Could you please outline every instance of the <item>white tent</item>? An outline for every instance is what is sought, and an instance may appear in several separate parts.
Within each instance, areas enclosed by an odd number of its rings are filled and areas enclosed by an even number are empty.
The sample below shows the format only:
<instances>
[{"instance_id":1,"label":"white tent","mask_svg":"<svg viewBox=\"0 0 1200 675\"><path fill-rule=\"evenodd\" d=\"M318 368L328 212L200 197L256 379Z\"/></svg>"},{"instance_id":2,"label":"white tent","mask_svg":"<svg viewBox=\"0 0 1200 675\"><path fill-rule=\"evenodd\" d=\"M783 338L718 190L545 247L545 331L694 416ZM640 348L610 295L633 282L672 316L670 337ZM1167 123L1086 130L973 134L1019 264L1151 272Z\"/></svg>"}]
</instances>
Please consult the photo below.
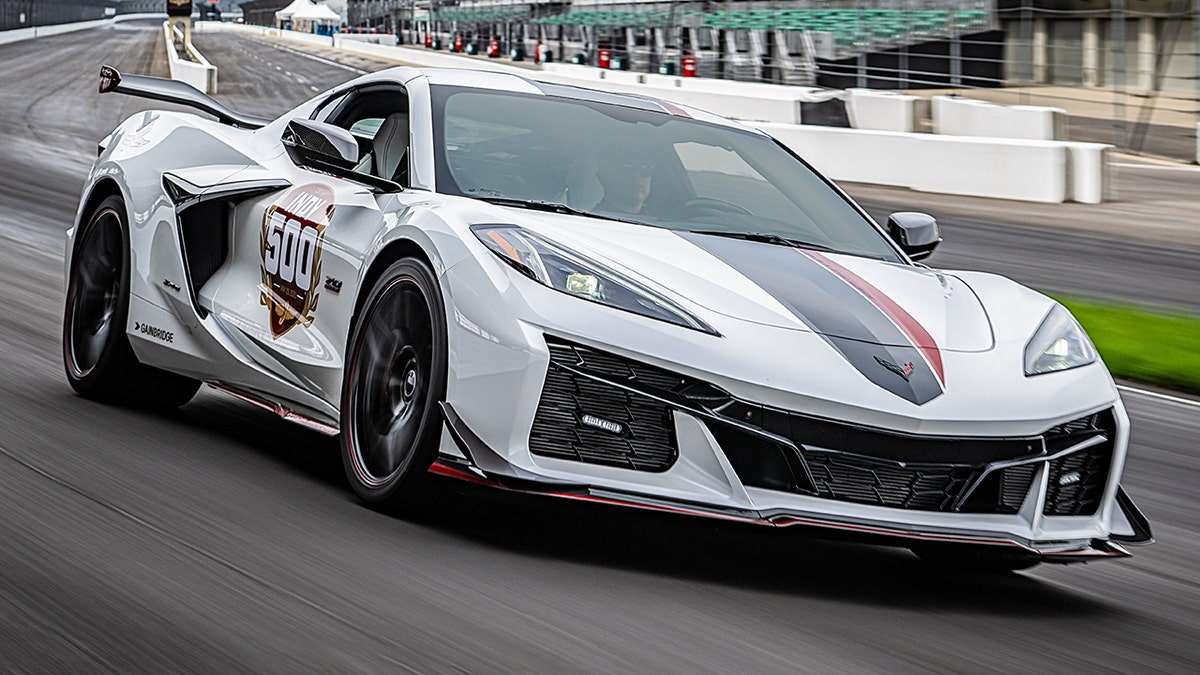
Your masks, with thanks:
<instances>
[{"instance_id":1,"label":"white tent","mask_svg":"<svg viewBox=\"0 0 1200 675\"><path fill-rule=\"evenodd\" d=\"M290 21L293 15L298 11L312 5L311 0L294 0L289 5L275 12L276 26L281 28Z\"/></svg>"},{"instance_id":2,"label":"white tent","mask_svg":"<svg viewBox=\"0 0 1200 675\"><path fill-rule=\"evenodd\" d=\"M335 32L342 23L342 18L335 12L323 4L310 4L295 11L290 18L293 31L329 35Z\"/></svg>"}]
</instances>

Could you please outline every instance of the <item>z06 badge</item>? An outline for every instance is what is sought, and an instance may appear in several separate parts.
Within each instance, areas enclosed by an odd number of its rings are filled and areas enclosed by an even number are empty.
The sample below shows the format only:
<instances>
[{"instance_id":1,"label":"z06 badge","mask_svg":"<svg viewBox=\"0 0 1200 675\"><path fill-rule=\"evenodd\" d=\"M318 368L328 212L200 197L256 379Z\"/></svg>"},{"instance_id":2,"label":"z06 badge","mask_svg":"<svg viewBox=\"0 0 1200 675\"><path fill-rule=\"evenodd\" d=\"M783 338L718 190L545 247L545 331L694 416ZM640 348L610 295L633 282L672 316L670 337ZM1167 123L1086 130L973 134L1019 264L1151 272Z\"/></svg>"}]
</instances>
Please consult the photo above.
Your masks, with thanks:
<instances>
[{"instance_id":1,"label":"z06 badge","mask_svg":"<svg viewBox=\"0 0 1200 675\"><path fill-rule=\"evenodd\" d=\"M280 338L298 324L311 325L320 295L313 281L321 278L321 260L324 232L331 220L334 210L334 194L331 188L323 184L315 183L299 186L291 190L267 209L264 216L260 245L262 285L259 302L268 308L270 329L273 338Z\"/></svg>"}]
</instances>

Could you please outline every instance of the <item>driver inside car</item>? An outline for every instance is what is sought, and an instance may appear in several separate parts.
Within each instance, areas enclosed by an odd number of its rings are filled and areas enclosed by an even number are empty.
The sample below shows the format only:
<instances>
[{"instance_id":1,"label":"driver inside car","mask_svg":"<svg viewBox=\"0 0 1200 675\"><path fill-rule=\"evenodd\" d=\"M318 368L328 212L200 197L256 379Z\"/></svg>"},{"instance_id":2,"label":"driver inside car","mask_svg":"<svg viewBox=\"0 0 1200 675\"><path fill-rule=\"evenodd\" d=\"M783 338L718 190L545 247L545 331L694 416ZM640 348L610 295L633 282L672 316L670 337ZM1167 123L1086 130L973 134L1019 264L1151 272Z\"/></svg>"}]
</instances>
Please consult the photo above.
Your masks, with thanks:
<instances>
[{"instance_id":1,"label":"driver inside car","mask_svg":"<svg viewBox=\"0 0 1200 675\"><path fill-rule=\"evenodd\" d=\"M652 159L644 153L627 153L615 154L611 152L599 157L596 176L604 191L602 200L595 206L596 210L615 213L634 214L647 214L645 202L650 192L654 165Z\"/></svg>"}]
</instances>

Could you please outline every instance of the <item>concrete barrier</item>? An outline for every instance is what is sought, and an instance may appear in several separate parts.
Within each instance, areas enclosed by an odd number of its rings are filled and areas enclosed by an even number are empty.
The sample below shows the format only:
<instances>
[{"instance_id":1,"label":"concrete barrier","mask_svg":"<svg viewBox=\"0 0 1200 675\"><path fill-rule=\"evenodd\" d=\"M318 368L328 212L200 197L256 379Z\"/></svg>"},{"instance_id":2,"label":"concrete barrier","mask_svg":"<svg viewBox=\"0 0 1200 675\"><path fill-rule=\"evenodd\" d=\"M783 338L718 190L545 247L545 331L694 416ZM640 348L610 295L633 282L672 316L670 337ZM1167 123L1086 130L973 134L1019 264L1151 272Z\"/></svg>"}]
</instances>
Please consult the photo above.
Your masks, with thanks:
<instances>
[{"instance_id":1,"label":"concrete barrier","mask_svg":"<svg viewBox=\"0 0 1200 675\"><path fill-rule=\"evenodd\" d=\"M846 90L845 102L851 126L856 129L905 132L917 132L918 107L923 100L919 96L906 95L888 91L855 88Z\"/></svg>"},{"instance_id":2,"label":"concrete barrier","mask_svg":"<svg viewBox=\"0 0 1200 675\"><path fill-rule=\"evenodd\" d=\"M108 24L109 20L98 20L48 26L40 26L28 28L13 29L0 32L0 44L5 44L22 41L39 37L45 37L98 27Z\"/></svg>"},{"instance_id":3,"label":"concrete barrier","mask_svg":"<svg viewBox=\"0 0 1200 675\"><path fill-rule=\"evenodd\" d=\"M209 63L199 51L192 45L187 46L190 59L181 58L175 46L169 23L163 22L163 32L167 53L168 66L171 79L184 82L207 94L215 94L217 90L217 68Z\"/></svg>"},{"instance_id":4,"label":"concrete barrier","mask_svg":"<svg viewBox=\"0 0 1200 675\"><path fill-rule=\"evenodd\" d=\"M391 46L397 45L397 36L392 34L382 33L337 33L336 42L358 42Z\"/></svg>"},{"instance_id":5,"label":"concrete barrier","mask_svg":"<svg viewBox=\"0 0 1200 675\"><path fill-rule=\"evenodd\" d=\"M759 128L775 137L834 180L904 187L919 191L1053 203L1059 203L1078 195L1091 199L1103 192L1105 169L1102 146L1079 149L1078 166L1072 166L1071 145L1096 145L1009 139L938 136L923 134L778 124L758 124ZM1068 175L1080 180L1080 184L1068 183Z\"/></svg>"},{"instance_id":6,"label":"concrete barrier","mask_svg":"<svg viewBox=\"0 0 1200 675\"><path fill-rule=\"evenodd\" d=\"M854 130L841 128L771 123L754 125L782 142L822 173L835 180L912 188L910 160L914 147L919 141L915 134L895 132Z\"/></svg>"},{"instance_id":7,"label":"concrete barrier","mask_svg":"<svg viewBox=\"0 0 1200 675\"><path fill-rule=\"evenodd\" d=\"M440 51L378 44L336 36L333 45L346 50L417 66L472 68L506 72L543 81L658 97L728 117L752 122L779 139L828 176L837 180L903 187L920 191L1053 203L1071 200L1093 203L1105 197L1107 184L1106 145L1076 144L1047 140L922 134L905 131L870 130L800 125L800 103L826 100L838 93L808 88L714 80L608 70L563 63L544 64L542 71ZM916 126L915 97L892 94L875 97L862 94L872 101L855 113L862 122L911 128ZM221 29L246 31L269 37L325 45L329 38L256 27L221 24ZM1046 109L985 105L1012 112L1024 123L1026 115L1045 121ZM976 123L996 127L993 121ZM870 108L878 99L878 109Z\"/></svg>"},{"instance_id":8,"label":"concrete barrier","mask_svg":"<svg viewBox=\"0 0 1200 675\"><path fill-rule=\"evenodd\" d=\"M934 133L945 135L997 137L1034 140L1065 140L1065 110L1051 107L1018 105L1010 106L957 96L936 96L931 99L931 104Z\"/></svg>"},{"instance_id":9,"label":"concrete barrier","mask_svg":"<svg viewBox=\"0 0 1200 675\"><path fill-rule=\"evenodd\" d=\"M1068 149L1061 142L989 138L976 138L927 136L914 147L912 173L913 189L921 191L1053 203L1060 203L1068 199Z\"/></svg>"},{"instance_id":10,"label":"concrete barrier","mask_svg":"<svg viewBox=\"0 0 1200 675\"><path fill-rule=\"evenodd\" d=\"M163 14L149 14L142 13L120 15L106 19L15 29L0 31L0 44L6 44L36 38L57 35L89 29L130 20L147 19L161 19Z\"/></svg>"},{"instance_id":11,"label":"concrete barrier","mask_svg":"<svg viewBox=\"0 0 1200 675\"><path fill-rule=\"evenodd\" d=\"M1109 186L1108 157L1113 145L1094 143L1070 142L1066 144L1068 152L1068 170L1069 200L1082 203L1095 204L1101 203L1109 197Z\"/></svg>"}]
</instances>

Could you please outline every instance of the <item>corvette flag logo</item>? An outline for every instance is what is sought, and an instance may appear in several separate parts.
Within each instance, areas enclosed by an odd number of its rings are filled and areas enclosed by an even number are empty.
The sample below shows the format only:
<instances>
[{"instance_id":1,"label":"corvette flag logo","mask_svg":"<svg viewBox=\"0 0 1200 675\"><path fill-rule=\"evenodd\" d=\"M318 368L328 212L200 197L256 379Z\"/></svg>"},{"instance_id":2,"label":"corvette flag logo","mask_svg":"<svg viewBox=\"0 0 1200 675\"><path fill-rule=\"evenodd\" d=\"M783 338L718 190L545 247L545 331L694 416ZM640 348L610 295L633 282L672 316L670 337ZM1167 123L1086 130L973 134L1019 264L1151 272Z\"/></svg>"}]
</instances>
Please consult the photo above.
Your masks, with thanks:
<instances>
[{"instance_id":1,"label":"corvette flag logo","mask_svg":"<svg viewBox=\"0 0 1200 675\"><path fill-rule=\"evenodd\" d=\"M260 303L268 308L270 329L273 338L277 340L298 324L310 326L320 298L316 280L321 279L321 257L325 229L330 223L334 210L334 194L332 188L315 182L293 188L265 211L260 241L261 271Z\"/></svg>"}]
</instances>

